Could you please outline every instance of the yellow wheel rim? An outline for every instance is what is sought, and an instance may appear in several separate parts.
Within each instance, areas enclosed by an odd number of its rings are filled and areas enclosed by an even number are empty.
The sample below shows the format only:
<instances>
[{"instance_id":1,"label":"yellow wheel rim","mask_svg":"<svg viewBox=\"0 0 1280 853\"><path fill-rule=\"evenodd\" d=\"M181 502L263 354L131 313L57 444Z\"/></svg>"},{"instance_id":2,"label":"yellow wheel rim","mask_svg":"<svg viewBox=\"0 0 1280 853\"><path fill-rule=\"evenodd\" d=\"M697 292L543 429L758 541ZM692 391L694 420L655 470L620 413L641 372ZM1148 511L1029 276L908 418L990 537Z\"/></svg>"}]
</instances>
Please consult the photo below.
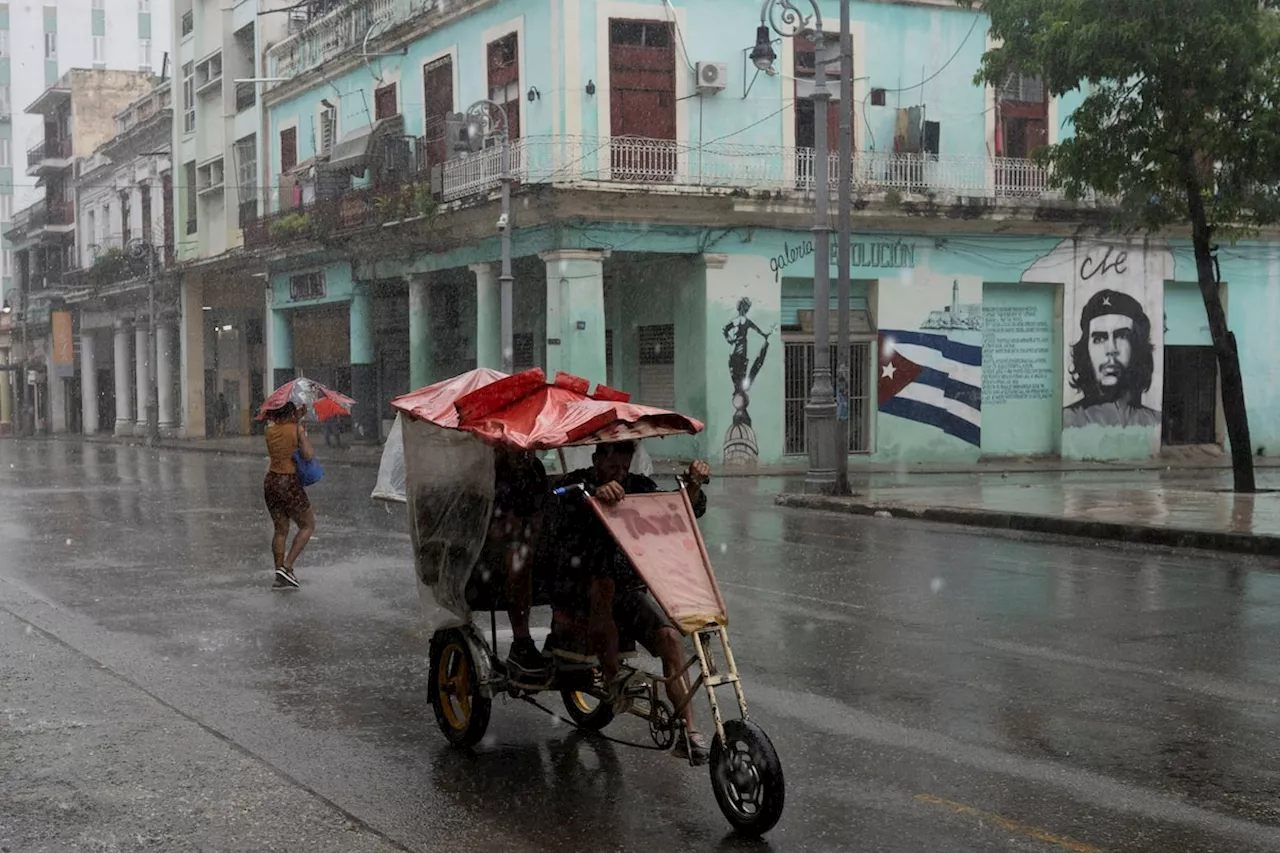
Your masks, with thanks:
<instances>
[{"instance_id":1,"label":"yellow wheel rim","mask_svg":"<svg viewBox=\"0 0 1280 853\"><path fill-rule=\"evenodd\" d=\"M572 700L575 707L586 716L592 713L599 707L598 702L593 701L595 699L580 691L572 693Z\"/></svg>"},{"instance_id":2,"label":"yellow wheel rim","mask_svg":"<svg viewBox=\"0 0 1280 853\"><path fill-rule=\"evenodd\" d=\"M470 675L466 652L458 643L452 643L441 652L437 689L441 708L450 727L458 731L465 731L468 727L471 716L471 692Z\"/></svg>"}]
</instances>

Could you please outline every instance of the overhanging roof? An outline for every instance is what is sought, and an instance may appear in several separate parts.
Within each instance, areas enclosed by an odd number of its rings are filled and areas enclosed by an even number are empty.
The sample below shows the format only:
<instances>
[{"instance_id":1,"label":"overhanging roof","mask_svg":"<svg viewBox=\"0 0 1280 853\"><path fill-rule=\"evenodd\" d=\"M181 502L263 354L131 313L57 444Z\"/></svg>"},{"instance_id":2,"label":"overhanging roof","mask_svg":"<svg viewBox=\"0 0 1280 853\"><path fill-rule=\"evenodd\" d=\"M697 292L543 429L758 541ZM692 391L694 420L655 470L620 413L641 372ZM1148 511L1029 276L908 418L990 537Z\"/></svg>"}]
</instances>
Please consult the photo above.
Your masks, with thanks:
<instances>
[{"instance_id":1,"label":"overhanging roof","mask_svg":"<svg viewBox=\"0 0 1280 853\"><path fill-rule=\"evenodd\" d=\"M375 153L378 143L387 136L403 133L403 116L398 114L375 122L371 125L353 131L345 135L333 149L328 162L328 169L363 173L368 167L370 157Z\"/></svg>"},{"instance_id":2,"label":"overhanging roof","mask_svg":"<svg viewBox=\"0 0 1280 853\"><path fill-rule=\"evenodd\" d=\"M47 89L24 110L26 114L47 115L64 101L69 101L71 97L71 88L54 86Z\"/></svg>"}]
</instances>

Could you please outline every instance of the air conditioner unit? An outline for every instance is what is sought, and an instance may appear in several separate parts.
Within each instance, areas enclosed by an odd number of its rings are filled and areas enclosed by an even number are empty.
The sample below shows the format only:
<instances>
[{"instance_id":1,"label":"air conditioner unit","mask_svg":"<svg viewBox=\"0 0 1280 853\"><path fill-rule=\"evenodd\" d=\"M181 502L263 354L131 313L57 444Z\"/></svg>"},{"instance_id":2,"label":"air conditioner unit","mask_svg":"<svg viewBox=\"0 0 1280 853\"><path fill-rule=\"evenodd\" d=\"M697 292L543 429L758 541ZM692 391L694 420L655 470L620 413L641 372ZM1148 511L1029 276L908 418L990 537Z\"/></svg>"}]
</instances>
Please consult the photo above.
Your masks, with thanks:
<instances>
[{"instance_id":1,"label":"air conditioner unit","mask_svg":"<svg viewBox=\"0 0 1280 853\"><path fill-rule=\"evenodd\" d=\"M698 62L695 67L697 80L696 88L699 93L715 93L723 90L727 87L728 79L728 67L726 63L712 62Z\"/></svg>"}]
</instances>

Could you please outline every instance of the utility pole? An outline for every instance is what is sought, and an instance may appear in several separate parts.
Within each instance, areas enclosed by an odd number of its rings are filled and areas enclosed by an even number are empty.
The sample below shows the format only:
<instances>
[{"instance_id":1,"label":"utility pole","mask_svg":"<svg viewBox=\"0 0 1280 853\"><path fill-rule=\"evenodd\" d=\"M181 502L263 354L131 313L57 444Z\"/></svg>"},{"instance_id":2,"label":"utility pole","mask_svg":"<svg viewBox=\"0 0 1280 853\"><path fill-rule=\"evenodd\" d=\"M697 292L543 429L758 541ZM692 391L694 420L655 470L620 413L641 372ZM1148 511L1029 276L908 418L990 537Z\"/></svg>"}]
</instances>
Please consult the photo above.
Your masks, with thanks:
<instances>
[{"instance_id":1,"label":"utility pole","mask_svg":"<svg viewBox=\"0 0 1280 853\"><path fill-rule=\"evenodd\" d=\"M837 252L838 280L838 318L836 386L838 407L835 493L841 495L850 494L849 471L850 410L852 382L850 369L851 221L852 137L852 60L850 0L840 0L840 84L839 131L838 244Z\"/></svg>"},{"instance_id":2,"label":"utility pole","mask_svg":"<svg viewBox=\"0 0 1280 853\"><path fill-rule=\"evenodd\" d=\"M511 220L511 191L512 177L510 136L505 124L505 114L504 110L503 151L503 172L501 180L501 253L500 294L502 365L502 372L509 375L514 373L513 311L512 232L514 224Z\"/></svg>"}]
</instances>

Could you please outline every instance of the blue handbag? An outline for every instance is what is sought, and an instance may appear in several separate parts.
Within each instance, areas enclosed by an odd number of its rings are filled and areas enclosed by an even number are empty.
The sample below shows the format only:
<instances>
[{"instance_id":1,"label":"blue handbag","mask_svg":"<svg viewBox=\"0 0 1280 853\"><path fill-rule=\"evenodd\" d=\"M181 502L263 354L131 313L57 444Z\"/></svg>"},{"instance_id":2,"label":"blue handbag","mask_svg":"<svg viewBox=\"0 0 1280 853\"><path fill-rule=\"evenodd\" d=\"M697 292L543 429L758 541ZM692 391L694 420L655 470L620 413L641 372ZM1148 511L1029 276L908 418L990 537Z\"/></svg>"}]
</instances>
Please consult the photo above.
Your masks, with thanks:
<instances>
[{"instance_id":1,"label":"blue handbag","mask_svg":"<svg viewBox=\"0 0 1280 853\"><path fill-rule=\"evenodd\" d=\"M321 481L324 471L317 458L306 461L300 447L294 451L293 457L300 483L305 488Z\"/></svg>"}]
</instances>

